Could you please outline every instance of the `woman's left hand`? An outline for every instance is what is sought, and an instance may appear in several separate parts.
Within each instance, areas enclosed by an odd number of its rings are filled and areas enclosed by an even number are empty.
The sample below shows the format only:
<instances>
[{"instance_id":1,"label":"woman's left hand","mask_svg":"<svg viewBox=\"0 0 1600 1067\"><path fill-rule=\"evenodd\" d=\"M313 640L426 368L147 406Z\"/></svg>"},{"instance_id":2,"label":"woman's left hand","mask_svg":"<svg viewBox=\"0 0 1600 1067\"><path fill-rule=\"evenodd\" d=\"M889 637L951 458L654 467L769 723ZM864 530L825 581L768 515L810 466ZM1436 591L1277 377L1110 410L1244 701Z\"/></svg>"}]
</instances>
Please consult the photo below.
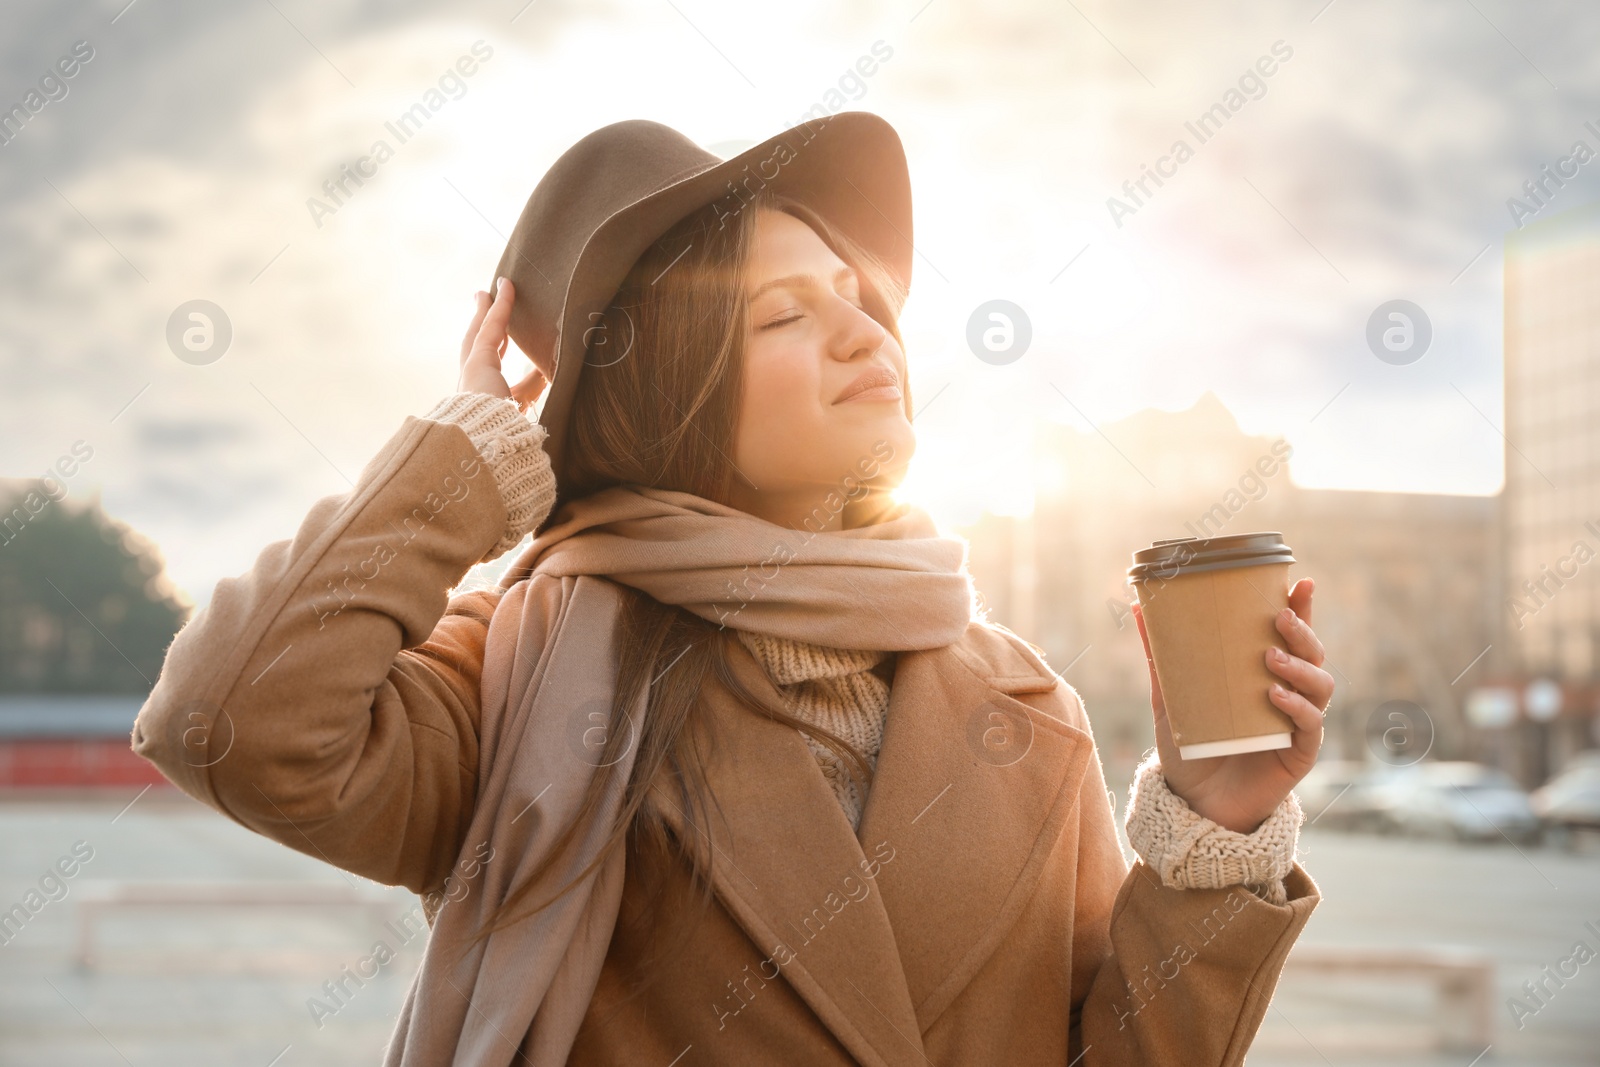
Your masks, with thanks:
<instances>
[{"instance_id":1,"label":"woman's left hand","mask_svg":"<svg viewBox=\"0 0 1600 1067\"><path fill-rule=\"evenodd\" d=\"M1323 738L1324 716L1334 690L1334 678L1321 667L1325 660L1324 648L1310 627L1313 582L1307 577L1297 582L1288 596L1289 608L1274 620L1291 653L1285 654L1275 646L1265 652L1267 668L1287 682L1287 687L1274 683L1267 693L1273 705L1290 717L1295 727L1290 748L1195 760L1181 760L1170 728L1139 605L1132 606L1149 666L1156 740L1164 775L1171 790L1185 801L1192 810L1226 828L1242 833L1254 832L1314 765Z\"/></svg>"}]
</instances>

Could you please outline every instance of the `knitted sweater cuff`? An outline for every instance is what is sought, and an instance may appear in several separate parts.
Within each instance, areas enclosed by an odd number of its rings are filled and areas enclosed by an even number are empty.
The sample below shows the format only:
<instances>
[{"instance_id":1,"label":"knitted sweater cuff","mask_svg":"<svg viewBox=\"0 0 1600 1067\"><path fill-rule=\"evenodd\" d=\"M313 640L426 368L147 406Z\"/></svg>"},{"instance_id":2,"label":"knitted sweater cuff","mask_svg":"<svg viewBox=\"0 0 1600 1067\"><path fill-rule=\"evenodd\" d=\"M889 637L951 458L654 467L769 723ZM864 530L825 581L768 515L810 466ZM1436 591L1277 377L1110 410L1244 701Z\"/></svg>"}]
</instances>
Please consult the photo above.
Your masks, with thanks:
<instances>
[{"instance_id":1,"label":"knitted sweater cuff","mask_svg":"<svg viewBox=\"0 0 1600 1067\"><path fill-rule=\"evenodd\" d=\"M1291 792L1267 820L1249 835L1231 831L1196 813L1169 788L1157 757L1153 753L1138 769L1130 794L1126 823L1129 841L1142 860L1159 874L1164 885L1182 889L1210 889L1242 884L1267 903L1286 904L1287 893L1283 880L1294 867L1299 827L1304 817L1296 795Z\"/></svg>"},{"instance_id":2,"label":"knitted sweater cuff","mask_svg":"<svg viewBox=\"0 0 1600 1067\"><path fill-rule=\"evenodd\" d=\"M527 418L512 400L482 393L456 393L444 398L422 418L460 426L490 469L507 510L507 523L502 535L484 558L494 559L513 548L548 516L556 498L556 483L550 459L542 446L548 434L544 426Z\"/></svg>"}]
</instances>

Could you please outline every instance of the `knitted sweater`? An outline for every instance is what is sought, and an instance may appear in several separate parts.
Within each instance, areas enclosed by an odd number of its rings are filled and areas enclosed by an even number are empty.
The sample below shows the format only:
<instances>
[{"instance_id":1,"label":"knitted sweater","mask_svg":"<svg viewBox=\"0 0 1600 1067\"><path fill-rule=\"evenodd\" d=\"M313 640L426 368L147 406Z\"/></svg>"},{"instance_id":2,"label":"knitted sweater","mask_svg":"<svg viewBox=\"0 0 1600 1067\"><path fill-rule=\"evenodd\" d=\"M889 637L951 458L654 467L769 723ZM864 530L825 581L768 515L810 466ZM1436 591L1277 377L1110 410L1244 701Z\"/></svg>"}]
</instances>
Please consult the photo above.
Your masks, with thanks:
<instances>
[{"instance_id":1,"label":"knitted sweater","mask_svg":"<svg viewBox=\"0 0 1600 1067\"><path fill-rule=\"evenodd\" d=\"M1283 880L1293 866L1302 812L1294 793L1252 834L1234 833L1199 815L1169 789L1154 752L1140 765L1130 789L1126 825L1130 845L1169 887L1199 889L1243 885L1273 904L1287 901ZM876 768L888 706L893 666L892 653L833 648L741 630L736 635L770 677L792 716L844 738ZM512 401L480 393L457 393L443 399L424 419L461 425L490 469L508 510L507 528L490 553L495 557L513 548L547 516L555 501L556 488L552 467L542 446L547 430L524 415ZM865 797L840 757L814 736L800 730L852 827L858 828Z\"/></svg>"},{"instance_id":2,"label":"knitted sweater","mask_svg":"<svg viewBox=\"0 0 1600 1067\"><path fill-rule=\"evenodd\" d=\"M786 710L803 721L817 725L848 742L867 759L869 770L875 770L889 702L890 681L884 676L892 670L892 653L835 648L740 630L736 635L770 677L784 699ZM858 828L865 797L846 763L821 740L801 731L853 828Z\"/></svg>"}]
</instances>

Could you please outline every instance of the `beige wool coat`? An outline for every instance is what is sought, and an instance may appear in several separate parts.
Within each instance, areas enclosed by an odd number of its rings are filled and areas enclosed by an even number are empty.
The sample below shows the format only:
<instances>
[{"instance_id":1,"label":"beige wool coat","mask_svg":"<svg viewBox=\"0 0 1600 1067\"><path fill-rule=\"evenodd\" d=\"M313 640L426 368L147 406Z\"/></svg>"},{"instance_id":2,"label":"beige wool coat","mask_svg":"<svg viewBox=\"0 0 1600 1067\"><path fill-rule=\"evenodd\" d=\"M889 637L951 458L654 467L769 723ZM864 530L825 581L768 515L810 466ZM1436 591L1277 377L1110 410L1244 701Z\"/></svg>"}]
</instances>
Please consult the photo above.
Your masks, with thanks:
<instances>
[{"instance_id":1,"label":"beige wool coat","mask_svg":"<svg viewBox=\"0 0 1600 1067\"><path fill-rule=\"evenodd\" d=\"M629 850L616 933L583 943L594 985L568 1062L580 1064L819 1064L1214 1065L1242 1063L1289 950L1319 898L1313 881L1297 864L1286 880L1289 902L1276 906L1244 889L1170 889L1143 863L1126 864L1084 703L1025 640L977 619L947 648L899 653L876 776L854 833L799 732L744 710L713 683L701 708L719 738L708 780L726 818L687 843L713 858L715 898L665 979L634 993L626 976L648 936L632 927L646 875L662 876L670 900L692 899L683 860ZM366 467L353 493L320 501L292 540L267 547L249 572L219 584L211 602L178 636L134 730L133 746L184 790L254 831L367 878L436 895L477 847L466 839L480 788L479 725L486 637L501 591L449 593L502 534L507 510L461 427L411 417ZM535 577L520 610L533 615L532 642L557 631L585 579ZM729 642L734 669L749 686L777 701L776 689L738 642ZM695 909L670 907L653 935L669 941ZM480 980L474 1010L518 991ZM531 944L528 952L560 952L569 946ZM451 476L471 491L440 491Z\"/></svg>"}]
</instances>

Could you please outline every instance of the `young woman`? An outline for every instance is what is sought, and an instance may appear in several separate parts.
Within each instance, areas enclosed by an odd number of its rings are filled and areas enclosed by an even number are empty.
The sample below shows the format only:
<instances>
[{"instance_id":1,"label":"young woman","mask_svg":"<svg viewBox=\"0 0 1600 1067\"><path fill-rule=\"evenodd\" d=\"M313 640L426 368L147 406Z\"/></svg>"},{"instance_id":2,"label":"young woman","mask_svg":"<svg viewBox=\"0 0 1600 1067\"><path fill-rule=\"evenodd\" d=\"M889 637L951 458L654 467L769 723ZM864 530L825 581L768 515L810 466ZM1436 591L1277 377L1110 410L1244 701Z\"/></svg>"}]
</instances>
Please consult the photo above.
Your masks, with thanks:
<instances>
[{"instance_id":1,"label":"young woman","mask_svg":"<svg viewBox=\"0 0 1600 1067\"><path fill-rule=\"evenodd\" d=\"M293 541L269 545L248 574L226 582L177 639L135 730L134 747L186 790L254 830L350 871L423 894L432 933L389 1052L389 1063L1240 1064L1317 891L1294 857L1300 812L1291 789L1314 762L1333 685L1310 622L1311 583L1298 582L1278 627L1291 654L1266 663L1284 682L1268 695L1296 724L1293 748L1199 761L1178 760L1151 670L1157 748L1138 771L1126 818L1138 862L1127 868L1082 701L1029 643L975 613L962 542L940 536L924 511L889 500L915 450L907 362L895 321L909 277L909 197L895 194L905 163L891 129L871 115L842 115L801 126L724 162L655 123L619 123L580 141L540 184L501 263L520 279L480 294L462 347L458 390L422 419L408 418L348 494L319 501ZM449 595L472 565L514 547L537 534L496 588ZM500 368L510 335L538 366L514 386Z\"/></svg>"}]
</instances>

